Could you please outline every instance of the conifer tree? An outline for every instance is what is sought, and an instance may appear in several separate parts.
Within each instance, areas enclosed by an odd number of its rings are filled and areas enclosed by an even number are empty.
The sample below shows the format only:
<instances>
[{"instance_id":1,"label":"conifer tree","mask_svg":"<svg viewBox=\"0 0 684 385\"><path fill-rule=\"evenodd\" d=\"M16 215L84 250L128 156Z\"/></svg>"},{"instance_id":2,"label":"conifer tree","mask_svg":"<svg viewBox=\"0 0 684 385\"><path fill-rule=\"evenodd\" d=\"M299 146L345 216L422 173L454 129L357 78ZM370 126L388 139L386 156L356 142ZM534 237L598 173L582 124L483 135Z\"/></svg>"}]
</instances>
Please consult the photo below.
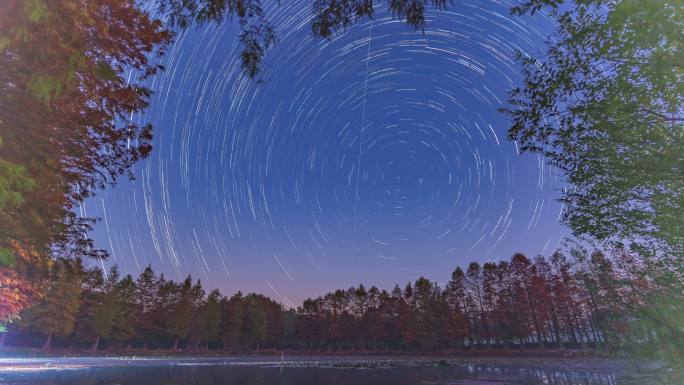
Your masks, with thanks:
<instances>
[{"instance_id":1,"label":"conifer tree","mask_svg":"<svg viewBox=\"0 0 684 385\"><path fill-rule=\"evenodd\" d=\"M50 276L50 285L45 294L45 299L38 304L35 310L35 318L37 329L46 336L42 348L44 350L50 350L54 336L67 336L73 332L76 324L76 319L81 303L81 285L83 278L83 267L80 258L72 261L60 259L53 264Z\"/></svg>"}]
</instances>

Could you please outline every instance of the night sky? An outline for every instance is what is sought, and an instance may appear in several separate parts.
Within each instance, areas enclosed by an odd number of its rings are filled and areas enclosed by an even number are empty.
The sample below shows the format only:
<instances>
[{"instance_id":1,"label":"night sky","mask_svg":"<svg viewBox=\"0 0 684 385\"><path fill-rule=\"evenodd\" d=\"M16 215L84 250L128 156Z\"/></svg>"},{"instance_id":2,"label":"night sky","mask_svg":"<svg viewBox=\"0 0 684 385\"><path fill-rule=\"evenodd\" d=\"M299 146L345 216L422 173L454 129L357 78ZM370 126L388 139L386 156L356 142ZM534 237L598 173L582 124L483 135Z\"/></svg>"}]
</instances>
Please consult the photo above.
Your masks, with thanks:
<instances>
[{"instance_id":1,"label":"night sky","mask_svg":"<svg viewBox=\"0 0 684 385\"><path fill-rule=\"evenodd\" d=\"M175 280L191 275L229 295L238 290L263 293L289 306L298 305L304 298L362 283L388 289L423 276L444 283L456 265L508 258L518 250L532 256L551 253L568 230L559 224L561 178L536 155L518 155L515 143L506 140L507 118L496 110L506 101L506 92L521 79L513 57L515 49L538 56L553 26L545 15L521 18L509 14L510 1L455 1L446 12L429 11L426 33L414 32L386 12L385 2L376 7L376 19L362 21L330 40L313 38L310 25L311 3L307 0L284 2L269 13L280 37L278 45L265 56L261 85L243 75L239 62L240 47L235 23L194 28L179 34L163 60L166 70L153 79L154 96L148 114L132 117L155 125L154 150L150 158L136 165L134 183L123 180L84 205L81 214L102 217L93 235L99 247L106 248L124 273L138 274L147 264Z\"/></svg>"}]
</instances>

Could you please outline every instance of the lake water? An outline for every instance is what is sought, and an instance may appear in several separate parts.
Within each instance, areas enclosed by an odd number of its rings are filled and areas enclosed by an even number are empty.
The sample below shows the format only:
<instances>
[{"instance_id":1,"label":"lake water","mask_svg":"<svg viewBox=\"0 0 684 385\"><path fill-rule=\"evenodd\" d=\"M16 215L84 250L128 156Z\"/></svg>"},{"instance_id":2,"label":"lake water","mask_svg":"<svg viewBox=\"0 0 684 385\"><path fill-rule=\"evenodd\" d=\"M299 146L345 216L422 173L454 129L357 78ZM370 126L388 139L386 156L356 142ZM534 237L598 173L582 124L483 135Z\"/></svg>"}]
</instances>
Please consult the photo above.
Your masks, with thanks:
<instances>
[{"instance_id":1,"label":"lake water","mask_svg":"<svg viewBox=\"0 0 684 385\"><path fill-rule=\"evenodd\" d=\"M468 384L476 385L505 384L621 385L646 383L628 366L617 362L601 361L566 361L531 359L453 359L353 357L298 357L281 362L279 357L251 357L247 358L159 359L111 358L25 359L0 359L0 385L36 384L41 385L277 385L445 385Z\"/></svg>"}]
</instances>

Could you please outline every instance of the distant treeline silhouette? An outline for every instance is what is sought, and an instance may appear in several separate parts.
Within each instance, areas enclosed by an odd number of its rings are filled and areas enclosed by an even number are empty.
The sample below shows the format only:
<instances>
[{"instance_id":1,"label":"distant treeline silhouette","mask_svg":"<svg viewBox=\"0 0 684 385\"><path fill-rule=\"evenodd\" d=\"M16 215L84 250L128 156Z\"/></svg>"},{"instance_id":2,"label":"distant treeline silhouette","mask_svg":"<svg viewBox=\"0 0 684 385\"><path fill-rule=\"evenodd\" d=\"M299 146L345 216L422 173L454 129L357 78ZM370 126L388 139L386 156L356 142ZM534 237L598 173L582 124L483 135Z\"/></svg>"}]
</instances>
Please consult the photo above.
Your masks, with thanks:
<instances>
[{"instance_id":1,"label":"distant treeline silhouette","mask_svg":"<svg viewBox=\"0 0 684 385\"><path fill-rule=\"evenodd\" d=\"M367 289L362 285L332 292L314 299L306 299L298 309L286 309L276 301L259 294L224 296L216 289L206 294L200 282L189 278L179 283L156 275L149 265L136 280L129 275L121 278L115 266L105 274L100 268L85 268L81 260L56 260L50 270L50 284L43 299L20 316L1 337L5 346L88 349L92 352L102 349L182 349L186 351L254 349L266 348L320 351L388 351L543 348L575 348L619 345L626 340L647 342L648 335L630 327L628 307L635 296L616 282L630 278L634 290L650 290L649 284L635 276L639 261L625 251L613 252L609 258L604 253L573 250L568 256L558 251L548 258L539 256L531 260L519 252L508 261L470 263L465 270L457 266L448 282L442 285L422 277L402 288L397 285L389 292L373 286Z\"/></svg>"}]
</instances>

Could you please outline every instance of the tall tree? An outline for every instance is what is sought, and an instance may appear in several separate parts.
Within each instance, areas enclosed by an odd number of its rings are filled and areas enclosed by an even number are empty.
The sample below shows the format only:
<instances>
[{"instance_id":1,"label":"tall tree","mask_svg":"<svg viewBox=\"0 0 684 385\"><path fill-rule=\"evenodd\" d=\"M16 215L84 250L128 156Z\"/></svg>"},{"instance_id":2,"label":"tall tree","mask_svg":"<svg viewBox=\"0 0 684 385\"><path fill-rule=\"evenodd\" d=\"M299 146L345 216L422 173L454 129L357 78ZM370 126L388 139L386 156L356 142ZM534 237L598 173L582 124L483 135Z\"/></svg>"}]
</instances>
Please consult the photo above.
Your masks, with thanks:
<instances>
[{"instance_id":1,"label":"tall tree","mask_svg":"<svg viewBox=\"0 0 684 385\"><path fill-rule=\"evenodd\" d=\"M188 336L188 344L192 351L199 351L199 345L202 341L203 329L203 322L204 320L202 310L203 305L205 301L205 292L201 285L201 281L198 279L192 287L190 294L190 302L191 304L190 309L191 315Z\"/></svg>"},{"instance_id":2,"label":"tall tree","mask_svg":"<svg viewBox=\"0 0 684 385\"><path fill-rule=\"evenodd\" d=\"M467 338L469 334L468 309L465 297L466 293L465 278L465 274L461 268L457 267L452 274L451 278L445 290L445 300L449 311L451 315L451 321L447 328L448 335L457 340L456 344L461 347L465 346Z\"/></svg>"},{"instance_id":3,"label":"tall tree","mask_svg":"<svg viewBox=\"0 0 684 385\"><path fill-rule=\"evenodd\" d=\"M241 292L239 291L227 300L222 300L221 329L221 335L222 343L224 348L237 345L242 336L244 315L244 299Z\"/></svg>"},{"instance_id":4,"label":"tall tree","mask_svg":"<svg viewBox=\"0 0 684 385\"><path fill-rule=\"evenodd\" d=\"M117 283L114 291L118 296L118 310L112 332L112 336L114 340L128 348L130 348L136 333L136 327L139 323L138 319L139 313L136 301L136 285L131 275L127 275Z\"/></svg>"},{"instance_id":5,"label":"tall tree","mask_svg":"<svg viewBox=\"0 0 684 385\"><path fill-rule=\"evenodd\" d=\"M267 315L262 303L256 295L252 294L245 297L245 325L247 332L247 336L255 345L257 352L260 348L261 344L267 335L268 325Z\"/></svg>"},{"instance_id":6,"label":"tall tree","mask_svg":"<svg viewBox=\"0 0 684 385\"><path fill-rule=\"evenodd\" d=\"M508 135L519 142L522 150L541 152L557 167L566 172L572 187L562 196L566 207L564 218L577 234L589 234L601 240L608 238L637 241L639 237L654 238L664 242L672 252L682 255L684 168L681 152L684 147L684 93L681 86L684 72L681 60L684 23L684 6L681 2L660 0L646 3L636 0L614 1L575 1L570 10L556 13L559 25L555 43L550 43L546 58L523 58L525 86L513 90L511 97L512 106L506 110L514 121ZM518 13L532 12L547 3L563 3L558 1L533 0L516 9Z\"/></svg>"},{"instance_id":7,"label":"tall tree","mask_svg":"<svg viewBox=\"0 0 684 385\"><path fill-rule=\"evenodd\" d=\"M623 306L631 309L634 320L647 325L669 349L655 349L656 355L675 364L684 362L684 331L678 326L684 313L684 132L684 50L684 3L678 0L657 0L645 2L638 0L607 1L603 0L527 0L513 10L519 15L550 7L558 22L558 28L543 57L522 57L524 85L511 91L511 106L504 109L512 119L509 137L518 142L522 150L540 153L565 174L569 185L563 194L563 218L576 234L603 242L607 241L620 250L625 243L644 260L636 274L659 289L633 294L643 296L640 300Z\"/></svg>"},{"instance_id":8,"label":"tall tree","mask_svg":"<svg viewBox=\"0 0 684 385\"><path fill-rule=\"evenodd\" d=\"M82 337L91 339L92 343L89 349L91 353L97 352L102 338L108 338L111 333L118 316L119 310L119 298L116 290L119 279L118 268L115 266L110 269L105 279L102 269L95 268L85 272L86 276L82 288L82 299L81 308L77 318L77 333Z\"/></svg>"},{"instance_id":9,"label":"tall tree","mask_svg":"<svg viewBox=\"0 0 684 385\"><path fill-rule=\"evenodd\" d=\"M105 253L97 249L85 235L93 220L78 217L73 209L98 189L112 183L121 175L132 176L130 169L133 163L150 153L151 127L130 119L134 114L145 110L151 91L142 83L160 68L150 60L168 44L172 34L130 0L73 1L69 0L8 0L0 2L0 178L0 261L0 269L6 269L23 250L33 257L31 263L38 266L51 255L67 257L82 256L104 257Z\"/></svg>"},{"instance_id":10,"label":"tall tree","mask_svg":"<svg viewBox=\"0 0 684 385\"><path fill-rule=\"evenodd\" d=\"M193 308L194 308L192 279L189 275L181 284L177 285L171 281L166 282L166 288L171 294L171 298L167 308L166 331L173 339L173 351L178 349L180 340L188 338L190 332L191 324L193 320Z\"/></svg>"},{"instance_id":11,"label":"tall tree","mask_svg":"<svg viewBox=\"0 0 684 385\"><path fill-rule=\"evenodd\" d=\"M35 318L38 330L46 336L42 349L47 350L51 349L54 335L66 336L73 332L76 324L76 319L81 303L81 284L84 272L81 260L77 259L73 261L61 259L54 262L50 275L50 285L46 292L45 299L36 306L35 313Z\"/></svg>"},{"instance_id":12,"label":"tall tree","mask_svg":"<svg viewBox=\"0 0 684 385\"><path fill-rule=\"evenodd\" d=\"M156 324L161 308L159 292L160 288L160 282L149 264L140 275L137 280L135 286L135 309L137 313L135 316L137 323L136 328L138 336L143 340L143 350L148 348L150 338L156 330Z\"/></svg>"},{"instance_id":13,"label":"tall tree","mask_svg":"<svg viewBox=\"0 0 684 385\"><path fill-rule=\"evenodd\" d=\"M206 300L202 305L200 310L201 318L201 339L207 349L210 343L217 340L220 335L221 311L221 303L222 297L220 291L216 289L210 292Z\"/></svg>"},{"instance_id":14,"label":"tall tree","mask_svg":"<svg viewBox=\"0 0 684 385\"><path fill-rule=\"evenodd\" d=\"M10 323L18 319L21 311L42 298L42 290L51 261L42 257L33 250L16 248L14 252L6 252L2 258L5 262L0 264L0 327L4 328ZM0 247L0 256L4 251Z\"/></svg>"}]
</instances>

